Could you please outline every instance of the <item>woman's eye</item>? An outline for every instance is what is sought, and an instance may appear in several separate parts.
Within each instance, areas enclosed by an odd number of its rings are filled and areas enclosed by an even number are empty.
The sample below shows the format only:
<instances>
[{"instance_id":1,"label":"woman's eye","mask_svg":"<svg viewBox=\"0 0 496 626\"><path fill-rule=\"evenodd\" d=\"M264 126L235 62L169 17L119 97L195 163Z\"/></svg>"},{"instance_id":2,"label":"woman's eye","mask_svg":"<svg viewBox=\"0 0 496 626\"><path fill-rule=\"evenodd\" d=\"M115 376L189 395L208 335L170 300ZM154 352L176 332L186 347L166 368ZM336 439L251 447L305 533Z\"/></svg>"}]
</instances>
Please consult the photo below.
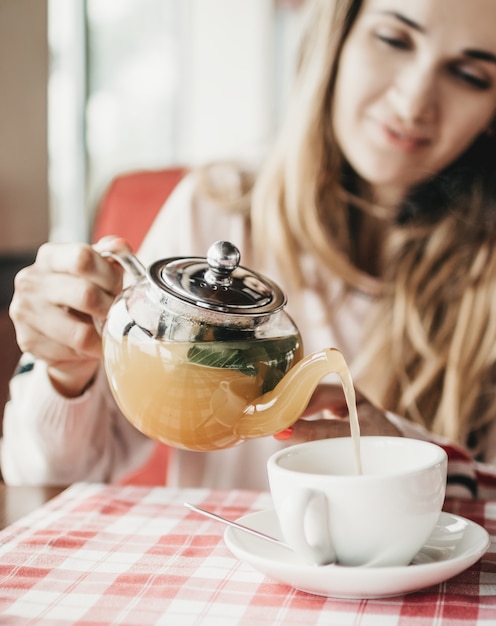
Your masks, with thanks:
<instances>
[{"instance_id":1,"label":"woman's eye","mask_svg":"<svg viewBox=\"0 0 496 626\"><path fill-rule=\"evenodd\" d=\"M402 50L409 50L410 46L408 41L402 38L377 33L376 36L378 40L394 48Z\"/></svg>"},{"instance_id":2,"label":"woman's eye","mask_svg":"<svg viewBox=\"0 0 496 626\"><path fill-rule=\"evenodd\" d=\"M478 89L482 90L486 90L490 88L491 84L489 80L458 67L454 67L452 71L457 77L469 85Z\"/></svg>"}]
</instances>

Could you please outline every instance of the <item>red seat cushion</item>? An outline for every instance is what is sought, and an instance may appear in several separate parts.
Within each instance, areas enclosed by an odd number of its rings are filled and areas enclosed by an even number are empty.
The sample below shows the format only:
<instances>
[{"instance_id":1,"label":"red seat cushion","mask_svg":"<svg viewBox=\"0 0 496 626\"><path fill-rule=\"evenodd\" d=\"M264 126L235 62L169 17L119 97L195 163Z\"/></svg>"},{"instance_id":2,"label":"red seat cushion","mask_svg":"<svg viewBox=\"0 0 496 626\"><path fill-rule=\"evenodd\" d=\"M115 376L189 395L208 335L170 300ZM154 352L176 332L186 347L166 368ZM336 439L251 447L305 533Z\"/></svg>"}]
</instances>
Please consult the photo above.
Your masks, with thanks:
<instances>
[{"instance_id":1,"label":"red seat cushion","mask_svg":"<svg viewBox=\"0 0 496 626\"><path fill-rule=\"evenodd\" d=\"M119 482L120 485L165 486L167 483L167 472L169 455L173 452L168 446L157 441L150 456L143 465L124 477Z\"/></svg>"},{"instance_id":2,"label":"red seat cushion","mask_svg":"<svg viewBox=\"0 0 496 626\"><path fill-rule=\"evenodd\" d=\"M104 195L98 207L94 222L92 238L94 242L106 235L116 235L125 238L136 252L158 212L176 185L186 173L186 168L178 167L160 170L147 170L123 174L114 178Z\"/></svg>"}]
</instances>

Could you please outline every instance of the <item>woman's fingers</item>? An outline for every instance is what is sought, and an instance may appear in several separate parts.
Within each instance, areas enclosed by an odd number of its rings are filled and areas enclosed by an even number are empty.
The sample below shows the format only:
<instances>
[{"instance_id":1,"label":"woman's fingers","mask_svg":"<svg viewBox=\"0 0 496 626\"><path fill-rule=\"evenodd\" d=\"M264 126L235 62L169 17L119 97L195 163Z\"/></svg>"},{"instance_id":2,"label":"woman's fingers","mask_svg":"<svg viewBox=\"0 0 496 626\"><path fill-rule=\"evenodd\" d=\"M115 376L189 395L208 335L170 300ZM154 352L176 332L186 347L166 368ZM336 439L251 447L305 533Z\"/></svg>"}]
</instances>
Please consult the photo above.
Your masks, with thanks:
<instances>
[{"instance_id":1,"label":"woman's fingers","mask_svg":"<svg viewBox=\"0 0 496 626\"><path fill-rule=\"evenodd\" d=\"M37 274L46 275L63 275L81 278L106 292L115 296L120 292L122 283L122 269L116 264L103 257L98 250L88 244L81 244L50 243L42 245L39 249L34 265L30 266Z\"/></svg>"},{"instance_id":2,"label":"woman's fingers","mask_svg":"<svg viewBox=\"0 0 496 626\"><path fill-rule=\"evenodd\" d=\"M20 271L14 280L14 292L9 311L16 330L18 344L23 352L28 352L47 363L52 379L57 379L60 391L75 394L82 390L95 372L102 355L101 338L95 326L95 320L104 320L113 301L122 288L123 269L116 263L103 257L98 251L88 244L47 243L40 247L34 263ZM101 244L103 249L117 241L123 246L122 240L110 238Z\"/></svg>"},{"instance_id":3,"label":"woman's fingers","mask_svg":"<svg viewBox=\"0 0 496 626\"><path fill-rule=\"evenodd\" d=\"M290 444L320 439L349 436L351 432L348 409L342 388L336 385L320 385L314 394L302 418L289 428L275 436L278 440L283 440ZM388 420L385 411L375 406L358 391L356 402L359 425L361 435L401 436L400 431ZM317 414L325 415L325 418L315 418ZM315 416L311 420L310 416Z\"/></svg>"},{"instance_id":4,"label":"woman's fingers","mask_svg":"<svg viewBox=\"0 0 496 626\"><path fill-rule=\"evenodd\" d=\"M36 318L37 312L25 313L22 322L16 325L17 342L23 352L28 352L50 364L54 362L72 360L83 357L88 358L100 358L102 353L101 338L96 329L92 318L84 317L77 313L73 313L69 310L65 310L57 306L52 306L52 311L45 316L44 323L40 324ZM35 322L31 323L32 318Z\"/></svg>"}]
</instances>

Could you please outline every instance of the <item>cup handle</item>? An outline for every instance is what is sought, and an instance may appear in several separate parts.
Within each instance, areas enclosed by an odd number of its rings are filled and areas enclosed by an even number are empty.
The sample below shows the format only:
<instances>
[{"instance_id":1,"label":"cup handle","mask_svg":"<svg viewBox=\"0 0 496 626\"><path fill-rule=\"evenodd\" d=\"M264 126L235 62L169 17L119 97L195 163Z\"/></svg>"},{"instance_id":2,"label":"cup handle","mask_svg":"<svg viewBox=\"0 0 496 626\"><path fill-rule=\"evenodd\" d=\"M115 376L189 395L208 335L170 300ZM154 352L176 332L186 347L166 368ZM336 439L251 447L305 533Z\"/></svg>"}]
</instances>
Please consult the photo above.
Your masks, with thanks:
<instances>
[{"instance_id":1,"label":"cup handle","mask_svg":"<svg viewBox=\"0 0 496 626\"><path fill-rule=\"evenodd\" d=\"M311 562L320 565L330 564L336 562L336 555L329 536L328 513L327 499L323 493L307 489L297 490L292 497L291 509L293 514L286 516L284 527L287 534L286 541L294 547L295 551ZM318 528L307 529L305 522L309 507L316 508L315 514L324 518ZM313 535L311 542L308 537L308 531Z\"/></svg>"}]
</instances>

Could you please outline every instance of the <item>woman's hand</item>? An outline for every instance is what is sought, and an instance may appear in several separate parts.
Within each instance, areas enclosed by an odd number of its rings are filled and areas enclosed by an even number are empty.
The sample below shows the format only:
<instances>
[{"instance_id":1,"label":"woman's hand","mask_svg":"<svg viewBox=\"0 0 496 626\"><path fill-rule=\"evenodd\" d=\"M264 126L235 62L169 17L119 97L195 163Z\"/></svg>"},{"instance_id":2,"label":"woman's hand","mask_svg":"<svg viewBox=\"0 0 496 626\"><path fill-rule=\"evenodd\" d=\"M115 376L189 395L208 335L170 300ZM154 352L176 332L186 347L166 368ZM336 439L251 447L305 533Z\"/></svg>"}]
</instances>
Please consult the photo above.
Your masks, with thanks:
<instances>
[{"instance_id":1,"label":"woman's hand","mask_svg":"<svg viewBox=\"0 0 496 626\"><path fill-rule=\"evenodd\" d=\"M351 432L347 405L342 387L338 385L322 384L317 387L310 402L301 418L291 427L276 435L276 439L287 440L290 444L320 439L336 437L350 436ZM360 392L356 392L357 410L361 435L401 436L400 431L387 419L385 411L375 406ZM307 419L324 410L328 412L329 417L324 419Z\"/></svg>"},{"instance_id":2,"label":"woman's hand","mask_svg":"<svg viewBox=\"0 0 496 626\"><path fill-rule=\"evenodd\" d=\"M122 268L116 263L102 257L99 252L125 245L121 239L107 237L93 247L88 244L70 243L47 243L40 247L34 264L23 269L15 276L14 293L9 312L15 327L18 344L23 352L28 352L47 363L49 375L53 385L63 396L74 397L81 394L93 379L102 355L101 338L94 325L94 318L103 322L115 297L122 289Z\"/></svg>"}]
</instances>

